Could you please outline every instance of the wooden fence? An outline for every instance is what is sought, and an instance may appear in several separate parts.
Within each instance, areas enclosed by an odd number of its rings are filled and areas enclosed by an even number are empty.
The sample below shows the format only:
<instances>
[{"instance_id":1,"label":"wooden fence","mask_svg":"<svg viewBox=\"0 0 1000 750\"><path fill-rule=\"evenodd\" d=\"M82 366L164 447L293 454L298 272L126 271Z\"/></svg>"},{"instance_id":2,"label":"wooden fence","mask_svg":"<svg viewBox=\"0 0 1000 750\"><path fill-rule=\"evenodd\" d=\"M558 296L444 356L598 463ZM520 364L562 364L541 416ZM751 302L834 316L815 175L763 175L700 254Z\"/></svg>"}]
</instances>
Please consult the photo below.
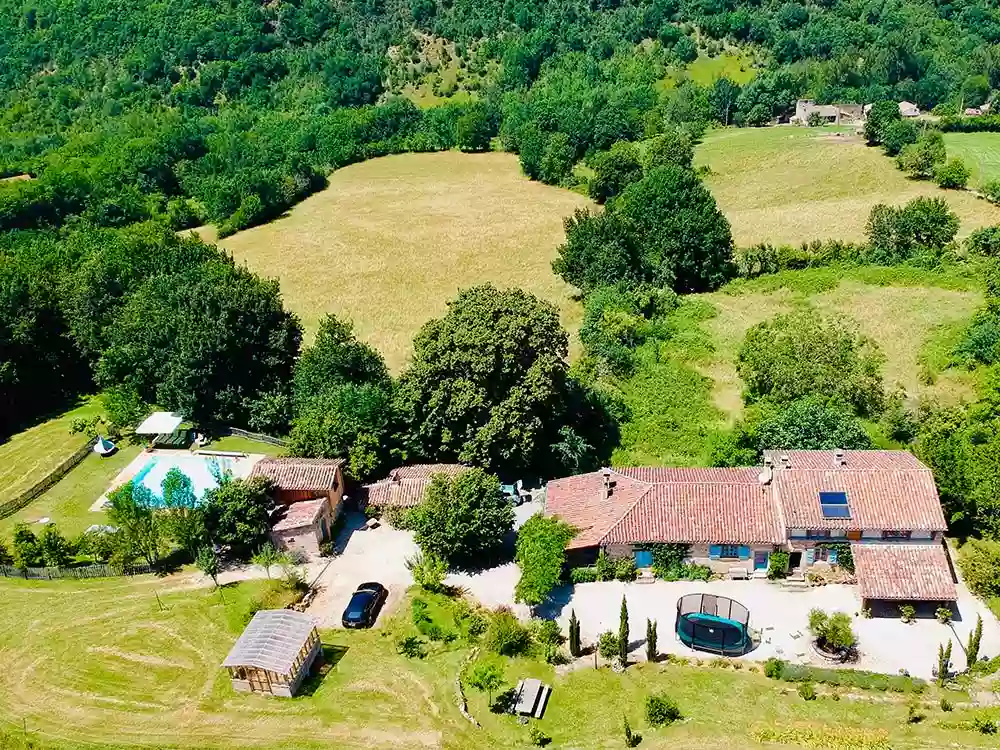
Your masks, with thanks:
<instances>
[{"instance_id":1,"label":"wooden fence","mask_svg":"<svg viewBox=\"0 0 1000 750\"><path fill-rule=\"evenodd\" d=\"M286 446L288 442L283 439L260 433L256 433L236 428L230 427L226 429L230 435L244 438L277 446Z\"/></svg>"},{"instance_id":2,"label":"wooden fence","mask_svg":"<svg viewBox=\"0 0 1000 750\"><path fill-rule=\"evenodd\" d=\"M91 565L69 568L50 567L36 568L18 568L11 566L0 565L0 576L8 578L19 578L31 580L82 579L131 576L153 573L154 569L150 566L145 564L124 566L113 566L109 564L95 564Z\"/></svg>"},{"instance_id":3,"label":"wooden fence","mask_svg":"<svg viewBox=\"0 0 1000 750\"><path fill-rule=\"evenodd\" d=\"M97 438L90 440L73 454L61 463L38 482L12 499L0 504L0 519L7 518L27 506L35 499L54 485L73 468L81 462L90 452Z\"/></svg>"}]
</instances>

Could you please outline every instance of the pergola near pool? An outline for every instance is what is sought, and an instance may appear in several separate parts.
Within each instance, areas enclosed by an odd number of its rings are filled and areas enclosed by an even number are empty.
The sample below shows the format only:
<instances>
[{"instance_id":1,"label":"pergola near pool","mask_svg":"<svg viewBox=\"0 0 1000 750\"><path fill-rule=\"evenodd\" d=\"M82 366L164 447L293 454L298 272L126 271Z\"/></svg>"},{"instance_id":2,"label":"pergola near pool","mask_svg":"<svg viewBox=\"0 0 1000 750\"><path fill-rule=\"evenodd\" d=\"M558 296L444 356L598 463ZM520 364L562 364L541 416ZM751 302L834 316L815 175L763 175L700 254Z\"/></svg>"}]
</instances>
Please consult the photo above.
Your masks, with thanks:
<instances>
[{"instance_id":1,"label":"pergola near pool","mask_svg":"<svg viewBox=\"0 0 1000 750\"><path fill-rule=\"evenodd\" d=\"M941 543L912 543L858 543L851 546L860 595L864 606L870 607L874 604L890 604L889 612L894 615L899 614L894 610L902 603L927 603L950 604L956 601L958 596L955 581L947 551Z\"/></svg>"},{"instance_id":2,"label":"pergola near pool","mask_svg":"<svg viewBox=\"0 0 1000 750\"><path fill-rule=\"evenodd\" d=\"M135 430L136 435L149 437L152 444L157 446L178 447L186 447L188 438L187 430L182 428L184 417L178 413L161 411L153 413L142 422Z\"/></svg>"},{"instance_id":3,"label":"pergola near pool","mask_svg":"<svg viewBox=\"0 0 1000 750\"><path fill-rule=\"evenodd\" d=\"M261 610L256 613L223 663L228 670L235 690L246 692L255 692L286 697L293 697L322 648L319 634L310 616L289 610Z\"/></svg>"}]
</instances>

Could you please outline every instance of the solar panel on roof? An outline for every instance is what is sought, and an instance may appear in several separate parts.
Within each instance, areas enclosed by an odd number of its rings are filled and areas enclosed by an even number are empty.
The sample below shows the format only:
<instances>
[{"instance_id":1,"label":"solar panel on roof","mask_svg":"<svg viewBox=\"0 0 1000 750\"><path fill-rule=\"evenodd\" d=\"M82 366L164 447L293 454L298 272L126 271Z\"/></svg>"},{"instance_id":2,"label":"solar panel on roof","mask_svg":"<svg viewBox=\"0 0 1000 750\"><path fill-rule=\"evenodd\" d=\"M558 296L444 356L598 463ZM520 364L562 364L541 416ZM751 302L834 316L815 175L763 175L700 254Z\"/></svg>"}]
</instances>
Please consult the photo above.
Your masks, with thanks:
<instances>
[{"instance_id":1,"label":"solar panel on roof","mask_svg":"<svg viewBox=\"0 0 1000 750\"><path fill-rule=\"evenodd\" d=\"M840 491L823 491L819 493L820 506L823 517L827 519L850 519L851 515L846 492Z\"/></svg>"},{"instance_id":2,"label":"solar panel on roof","mask_svg":"<svg viewBox=\"0 0 1000 750\"><path fill-rule=\"evenodd\" d=\"M824 518L840 518L849 519L851 515L849 507L844 505L832 505L822 504L821 508Z\"/></svg>"}]
</instances>

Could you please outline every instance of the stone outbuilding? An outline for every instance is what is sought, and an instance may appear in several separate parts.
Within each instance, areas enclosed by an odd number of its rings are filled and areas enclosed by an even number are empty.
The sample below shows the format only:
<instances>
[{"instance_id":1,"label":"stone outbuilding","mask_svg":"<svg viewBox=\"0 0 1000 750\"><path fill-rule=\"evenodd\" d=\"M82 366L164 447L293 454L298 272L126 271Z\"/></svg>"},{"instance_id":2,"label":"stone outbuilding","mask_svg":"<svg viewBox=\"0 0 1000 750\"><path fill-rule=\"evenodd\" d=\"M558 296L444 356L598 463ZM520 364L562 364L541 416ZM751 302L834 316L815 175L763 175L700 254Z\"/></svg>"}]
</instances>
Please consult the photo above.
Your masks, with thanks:
<instances>
[{"instance_id":1,"label":"stone outbuilding","mask_svg":"<svg viewBox=\"0 0 1000 750\"><path fill-rule=\"evenodd\" d=\"M322 648L319 634L310 616L290 610L261 610L256 613L222 664L229 671L234 690L286 697L293 697L310 671Z\"/></svg>"},{"instance_id":2,"label":"stone outbuilding","mask_svg":"<svg viewBox=\"0 0 1000 750\"><path fill-rule=\"evenodd\" d=\"M266 458L255 464L251 476L261 476L270 480L275 488L274 498L277 508L272 518L271 540L281 550L299 550L309 555L319 554L322 543L332 540L336 521L343 509L344 499L342 466L344 462L340 459Z\"/></svg>"}]
</instances>

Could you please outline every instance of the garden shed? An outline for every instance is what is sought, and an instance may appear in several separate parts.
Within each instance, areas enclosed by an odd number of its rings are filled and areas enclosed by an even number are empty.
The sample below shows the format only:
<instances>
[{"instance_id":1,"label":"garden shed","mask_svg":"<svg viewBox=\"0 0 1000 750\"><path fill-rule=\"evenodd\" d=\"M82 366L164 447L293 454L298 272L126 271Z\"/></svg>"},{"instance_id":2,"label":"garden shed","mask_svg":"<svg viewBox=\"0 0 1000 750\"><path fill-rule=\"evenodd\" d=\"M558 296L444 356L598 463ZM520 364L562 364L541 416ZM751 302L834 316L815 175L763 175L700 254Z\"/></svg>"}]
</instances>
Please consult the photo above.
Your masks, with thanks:
<instances>
[{"instance_id":1,"label":"garden shed","mask_svg":"<svg viewBox=\"0 0 1000 750\"><path fill-rule=\"evenodd\" d=\"M228 669L234 690L288 697L293 697L322 649L318 631L309 616L290 610L261 610L256 613L224 661L223 666Z\"/></svg>"}]
</instances>

